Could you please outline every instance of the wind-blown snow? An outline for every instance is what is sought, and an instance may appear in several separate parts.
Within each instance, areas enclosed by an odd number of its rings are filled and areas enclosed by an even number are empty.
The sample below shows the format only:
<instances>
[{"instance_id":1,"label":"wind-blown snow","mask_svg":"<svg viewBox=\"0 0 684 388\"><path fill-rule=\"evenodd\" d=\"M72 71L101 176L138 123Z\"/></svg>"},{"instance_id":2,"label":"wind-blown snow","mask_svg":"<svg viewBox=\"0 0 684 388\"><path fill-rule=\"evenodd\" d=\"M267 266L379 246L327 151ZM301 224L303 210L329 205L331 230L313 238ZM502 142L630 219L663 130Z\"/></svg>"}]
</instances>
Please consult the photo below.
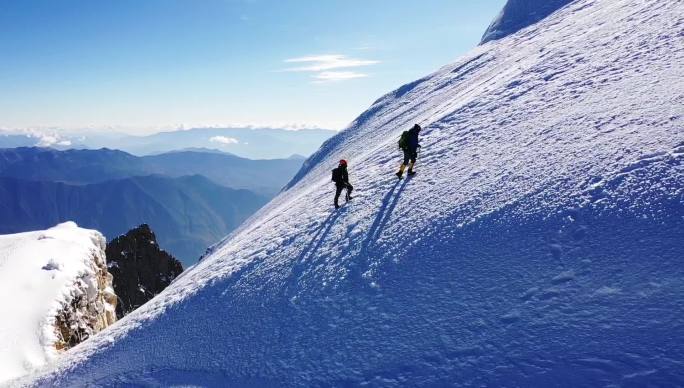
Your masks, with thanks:
<instances>
[{"instance_id":1,"label":"wind-blown snow","mask_svg":"<svg viewBox=\"0 0 684 388\"><path fill-rule=\"evenodd\" d=\"M0 384L29 372L55 359L58 353L55 347L58 338L55 331L55 318L65 305L71 303L76 282L83 280L88 299L93 299L98 289L93 269L95 257L104 257L104 237L97 231L78 228L74 222L67 222L47 230L0 236L0 305L2 312L0 319Z\"/></svg>"},{"instance_id":2,"label":"wind-blown snow","mask_svg":"<svg viewBox=\"0 0 684 388\"><path fill-rule=\"evenodd\" d=\"M324 144L283 192L153 300L96 337L74 349L55 368L33 382L38 385L185 384L251 386L597 386L684 386L684 217L684 119L684 43L681 1L580 0L520 33L476 49L458 61L382 97L347 129ZM400 134L416 122L424 126L417 176L400 182L392 175L401 159L396 144ZM330 171L341 157L347 159L358 195L350 205L333 212Z\"/></svg>"}]
</instances>

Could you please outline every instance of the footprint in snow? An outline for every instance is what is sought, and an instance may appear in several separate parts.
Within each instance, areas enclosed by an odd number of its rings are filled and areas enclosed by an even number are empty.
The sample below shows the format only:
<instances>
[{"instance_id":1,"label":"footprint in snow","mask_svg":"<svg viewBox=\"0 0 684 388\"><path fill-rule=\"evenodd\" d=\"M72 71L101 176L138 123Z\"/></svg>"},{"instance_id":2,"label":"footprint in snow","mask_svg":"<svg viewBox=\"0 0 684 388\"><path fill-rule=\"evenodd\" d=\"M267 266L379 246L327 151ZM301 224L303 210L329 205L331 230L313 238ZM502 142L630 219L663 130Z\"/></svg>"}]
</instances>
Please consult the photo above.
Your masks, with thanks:
<instances>
[{"instance_id":1,"label":"footprint in snow","mask_svg":"<svg viewBox=\"0 0 684 388\"><path fill-rule=\"evenodd\" d=\"M61 264L54 260L55 259L50 259L47 264L42 267L41 269L49 271L56 270L61 270Z\"/></svg>"},{"instance_id":2,"label":"footprint in snow","mask_svg":"<svg viewBox=\"0 0 684 388\"><path fill-rule=\"evenodd\" d=\"M521 314L518 310L514 310L502 316L501 315L500 320L504 323L509 324L513 323L517 321L521 318Z\"/></svg>"},{"instance_id":3,"label":"footprint in snow","mask_svg":"<svg viewBox=\"0 0 684 388\"><path fill-rule=\"evenodd\" d=\"M560 284L568 282L574 280L576 276L574 270L570 270L562 272L555 277L550 281L554 284Z\"/></svg>"}]
</instances>

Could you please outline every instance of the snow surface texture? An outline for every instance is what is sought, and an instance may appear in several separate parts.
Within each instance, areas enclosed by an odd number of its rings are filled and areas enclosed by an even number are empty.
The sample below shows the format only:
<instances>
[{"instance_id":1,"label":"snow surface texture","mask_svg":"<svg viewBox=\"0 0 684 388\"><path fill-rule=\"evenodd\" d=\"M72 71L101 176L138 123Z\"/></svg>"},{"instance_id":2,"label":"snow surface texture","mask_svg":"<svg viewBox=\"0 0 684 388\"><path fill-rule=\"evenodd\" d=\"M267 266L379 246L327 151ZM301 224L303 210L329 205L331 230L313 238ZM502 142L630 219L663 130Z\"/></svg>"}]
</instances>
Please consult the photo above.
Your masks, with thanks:
<instances>
[{"instance_id":1,"label":"snow surface texture","mask_svg":"<svg viewBox=\"0 0 684 388\"><path fill-rule=\"evenodd\" d=\"M99 297L102 291L98 286L98 280L105 265L104 253L105 241L100 232L78 228L74 222L67 222L47 230L0 236L0 305L2 312L0 323L0 384L29 372L56 358L62 337L56 328L56 319L58 315L71 318L65 323L75 329L80 328L92 332L115 321L114 306L104 303ZM85 309L71 308L75 298L88 302ZM88 314L88 308L98 309L101 314ZM96 323L91 322L92 318L104 320ZM114 294L111 289L105 291Z\"/></svg>"},{"instance_id":2,"label":"snow surface texture","mask_svg":"<svg viewBox=\"0 0 684 388\"><path fill-rule=\"evenodd\" d=\"M157 297L94 338L71 350L53 369L32 380L33 385L167 385L178 384L253 386L543 386L684 386L684 208L683 31L681 1L580 0L523 32L478 48L455 63L382 97L346 130L328 141L311 157L289 187ZM425 125L416 176L399 182L393 174L401 158L396 145L401 132L416 123ZM341 157L347 159L358 195L350 204L334 212L330 171Z\"/></svg>"},{"instance_id":3,"label":"snow surface texture","mask_svg":"<svg viewBox=\"0 0 684 388\"><path fill-rule=\"evenodd\" d=\"M574 0L508 0L504 7L500 13L491 24L485 32L482 38L481 44L494 40L500 39L514 33L539 21L566 5Z\"/></svg>"}]
</instances>

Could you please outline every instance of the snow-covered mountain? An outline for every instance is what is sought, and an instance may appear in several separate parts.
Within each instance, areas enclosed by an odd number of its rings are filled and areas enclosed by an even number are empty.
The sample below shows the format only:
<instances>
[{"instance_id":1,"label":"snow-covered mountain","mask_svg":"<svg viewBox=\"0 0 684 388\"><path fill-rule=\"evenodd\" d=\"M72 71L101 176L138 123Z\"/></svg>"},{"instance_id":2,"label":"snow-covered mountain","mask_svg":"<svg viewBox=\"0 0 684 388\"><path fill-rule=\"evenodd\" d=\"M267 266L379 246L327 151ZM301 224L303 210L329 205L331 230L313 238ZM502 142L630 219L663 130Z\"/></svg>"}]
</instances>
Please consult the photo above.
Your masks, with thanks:
<instances>
[{"instance_id":1,"label":"snow-covered mountain","mask_svg":"<svg viewBox=\"0 0 684 388\"><path fill-rule=\"evenodd\" d=\"M684 386L684 217L684 44L681 1L578 0L535 25L500 41L478 47L458 61L380 98L347 129L326 142L284 191L154 299L91 340L70 351L55 368L32 380L32 384L71 386L98 385L309 386ZM417 176L399 182L393 174L400 160L397 143L400 133L415 123L425 126ZM333 211L330 171L341 157L347 159L358 196L340 211Z\"/></svg>"},{"instance_id":2,"label":"snow-covered mountain","mask_svg":"<svg viewBox=\"0 0 684 388\"><path fill-rule=\"evenodd\" d=\"M572 2L574 0L508 0L501 12L490 25L482 37L481 45L489 41L503 38L535 23L536 23L562 7Z\"/></svg>"},{"instance_id":3,"label":"snow-covered mountain","mask_svg":"<svg viewBox=\"0 0 684 388\"><path fill-rule=\"evenodd\" d=\"M68 222L46 230L10 235L0 235L0 304L2 311L0 322L0 384L29 372L56 358L60 352L77 344L116 321L115 310L117 300L112 287L112 276L108 273L105 261L105 246L104 237L96 231L78 228L74 223Z\"/></svg>"}]
</instances>

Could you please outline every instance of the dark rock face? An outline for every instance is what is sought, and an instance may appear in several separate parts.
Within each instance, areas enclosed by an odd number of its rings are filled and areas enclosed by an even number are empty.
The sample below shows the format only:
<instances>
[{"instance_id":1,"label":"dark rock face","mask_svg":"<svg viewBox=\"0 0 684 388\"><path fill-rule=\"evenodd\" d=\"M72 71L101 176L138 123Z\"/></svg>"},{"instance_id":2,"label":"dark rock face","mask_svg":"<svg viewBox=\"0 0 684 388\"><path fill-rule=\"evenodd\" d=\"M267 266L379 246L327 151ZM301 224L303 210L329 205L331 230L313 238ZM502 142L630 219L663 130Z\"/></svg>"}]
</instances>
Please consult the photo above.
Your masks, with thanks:
<instances>
[{"instance_id":1,"label":"dark rock face","mask_svg":"<svg viewBox=\"0 0 684 388\"><path fill-rule=\"evenodd\" d=\"M488 43L488 41L501 39L522 29L538 22L562 7L572 2L574 0L508 0L508 1L501 12L488 28L484 34L480 44Z\"/></svg>"},{"instance_id":2,"label":"dark rock face","mask_svg":"<svg viewBox=\"0 0 684 388\"><path fill-rule=\"evenodd\" d=\"M106 254L109 271L114 277L113 284L115 292L119 298L116 310L117 318L121 318L146 302L159 293L171 283L183 270L181 263L158 246L155 235L147 224L142 225L111 241L106 248Z\"/></svg>"}]
</instances>

